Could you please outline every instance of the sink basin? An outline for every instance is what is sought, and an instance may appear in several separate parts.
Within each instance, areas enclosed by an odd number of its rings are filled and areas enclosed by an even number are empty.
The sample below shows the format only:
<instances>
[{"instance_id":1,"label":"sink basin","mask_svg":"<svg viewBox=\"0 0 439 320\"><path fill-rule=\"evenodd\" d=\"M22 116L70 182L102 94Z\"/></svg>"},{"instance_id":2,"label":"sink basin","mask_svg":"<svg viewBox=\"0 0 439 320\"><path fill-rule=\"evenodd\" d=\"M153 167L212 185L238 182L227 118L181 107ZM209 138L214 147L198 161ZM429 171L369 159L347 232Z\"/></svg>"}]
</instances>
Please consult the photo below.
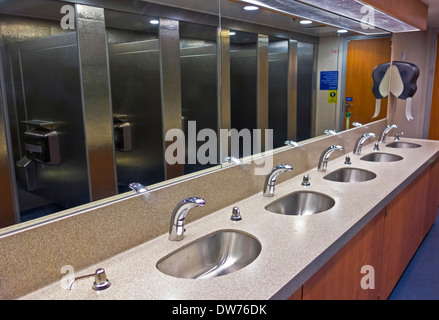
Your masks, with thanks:
<instances>
[{"instance_id":1,"label":"sink basin","mask_svg":"<svg viewBox=\"0 0 439 320\"><path fill-rule=\"evenodd\" d=\"M266 206L265 209L271 212L286 215L310 215L318 213L329 210L331 208L335 205L335 200L328 196L320 193L308 191L297 191L299 192L294 192L275 201L274 201Z\"/></svg>"},{"instance_id":2,"label":"sink basin","mask_svg":"<svg viewBox=\"0 0 439 320\"><path fill-rule=\"evenodd\" d=\"M375 153L371 153L360 158L360 160L375 162L390 162L399 161L403 159L404 158L398 155L387 153L381 153L377 152Z\"/></svg>"},{"instance_id":3,"label":"sink basin","mask_svg":"<svg viewBox=\"0 0 439 320\"><path fill-rule=\"evenodd\" d=\"M174 252L159 260L156 266L158 270L168 275L180 278L195 279L211 278L225 275L241 269L253 262L258 256L261 250L261 243L254 237L244 232L233 230L220 230L194 241Z\"/></svg>"},{"instance_id":4,"label":"sink basin","mask_svg":"<svg viewBox=\"0 0 439 320\"><path fill-rule=\"evenodd\" d=\"M370 171L362 169L356 168L345 167L334 171L324 176L324 179L332 181L341 182L361 182L371 180L376 178L376 174Z\"/></svg>"},{"instance_id":5,"label":"sink basin","mask_svg":"<svg viewBox=\"0 0 439 320\"><path fill-rule=\"evenodd\" d=\"M418 148L422 146L420 145L415 143L405 142L397 141L399 142L393 142L389 144L386 145L386 147L397 148Z\"/></svg>"}]
</instances>

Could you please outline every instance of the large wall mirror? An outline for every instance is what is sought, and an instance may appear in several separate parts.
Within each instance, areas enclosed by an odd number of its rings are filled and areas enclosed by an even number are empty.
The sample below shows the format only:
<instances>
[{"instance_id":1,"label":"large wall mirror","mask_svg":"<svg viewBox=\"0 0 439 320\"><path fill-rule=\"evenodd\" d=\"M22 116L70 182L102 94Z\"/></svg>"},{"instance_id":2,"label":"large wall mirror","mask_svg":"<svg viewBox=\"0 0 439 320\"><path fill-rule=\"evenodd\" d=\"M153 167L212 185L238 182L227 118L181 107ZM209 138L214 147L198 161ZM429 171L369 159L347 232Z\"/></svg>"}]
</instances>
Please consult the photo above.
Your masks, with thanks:
<instances>
[{"instance_id":1,"label":"large wall mirror","mask_svg":"<svg viewBox=\"0 0 439 320\"><path fill-rule=\"evenodd\" d=\"M12 201L1 211L0 227L6 227L63 211L72 212L79 206L134 195L129 183L138 182L150 189L173 181L220 168L233 157L242 158L262 150L240 146L236 153L223 148L225 141L219 139L221 129L248 131L253 142L256 130L271 130L271 142L262 141L262 148L286 148L288 140L300 143L318 136L351 128L354 122L365 123L386 117L386 100L376 116L371 73L375 66L391 59L391 34L380 30L365 35L358 32L337 33L338 28L326 25L324 21L302 24L299 10L296 16L265 9L246 11L244 2L224 0L176 1L104 1L4 0L0 2L1 65L0 72L2 117L0 123L0 185L10 189ZM4 191L0 197L10 197Z\"/></svg>"}]
</instances>

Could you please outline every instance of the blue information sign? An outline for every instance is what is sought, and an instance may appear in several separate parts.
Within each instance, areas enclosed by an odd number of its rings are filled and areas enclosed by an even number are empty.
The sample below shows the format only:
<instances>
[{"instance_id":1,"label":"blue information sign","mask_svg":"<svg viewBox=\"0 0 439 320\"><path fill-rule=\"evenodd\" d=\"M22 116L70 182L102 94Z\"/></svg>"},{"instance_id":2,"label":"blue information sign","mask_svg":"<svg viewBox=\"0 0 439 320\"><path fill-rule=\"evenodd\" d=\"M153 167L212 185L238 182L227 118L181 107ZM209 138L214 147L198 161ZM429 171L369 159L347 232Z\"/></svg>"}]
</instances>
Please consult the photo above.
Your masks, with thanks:
<instances>
[{"instance_id":1,"label":"blue information sign","mask_svg":"<svg viewBox=\"0 0 439 320\"><path fill-rule=\"evenodd\" d=\"M346 101L348 102L352 102L353 101L353 97L346 97Z\"/></svg>"},{"instance_id":2,"label":"blue information sign","mask_svg":"<svg viewBox=\"0 0 439 320\"><path fill-rule=\"evenodd\" d=\"M338 71L321 71L320 80L320 90L338 90Z\"/></svg>"}]
</instances>

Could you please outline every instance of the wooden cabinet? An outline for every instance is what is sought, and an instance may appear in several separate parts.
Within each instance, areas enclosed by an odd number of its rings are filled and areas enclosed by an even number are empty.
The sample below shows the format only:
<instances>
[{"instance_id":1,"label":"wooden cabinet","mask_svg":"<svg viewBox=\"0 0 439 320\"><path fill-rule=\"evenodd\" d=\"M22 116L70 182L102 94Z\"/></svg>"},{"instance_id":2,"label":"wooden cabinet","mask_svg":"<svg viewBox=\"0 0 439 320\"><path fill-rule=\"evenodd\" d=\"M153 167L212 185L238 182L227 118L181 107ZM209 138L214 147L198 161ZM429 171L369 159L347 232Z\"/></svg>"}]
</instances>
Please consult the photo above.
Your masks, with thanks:
<instances>
[{"instance_id":1,"label":"wooden cabinet","mask_svg":"<svg viewBox=\"0 0 439 320\"><path fill-rule=\"evenodd\" d=\"M336 299L386 299L389 295L437 217L439 202L439 160L426 169L398 195L355 236L339 251L295 293L290 297L295 300L300 297L305 300ZM374 281L372 289L368 281Z\"/></svg>"},{"instance_id":2,"label":"wooden cabinet","mask_svg":"<svg viewBox=\"0 0 439 320\"><path fill-rule=\"evenodd\" d=\"M383 239L382 266L380 272L382 274L381 283L382 297L387 298L396 284L408 264L415 253L425 234L424 229L424 218L426 215L426 194L427 180L426 173L427 169L414 181L397 196L392 201L386 208L385 226L384 230Z\"/></svg>"},{"instance_id":3,"label":"wooden cabinet","mask_svg":"<svg viewBox=\"0 0 439 320\"><path fill-rule=\"evenodd\" d=\"M382 266L380 272L382 273L381 282L381 292L383 300L388 297L415 253L433 224L438 214L439 198L439 161L436 161L426 169L386 207L385 230L383 237L383 253Z\"/></svg>"},{"instance_id":4,"label":"wooden cabinet","mask_svg":"<svg viewBox=\"0 0 439 320\"><path fill-rule=\"evenodd\" d=\"M362 271L363 266L371 266L375 271L380 263L382 240L382 236L384 224L384 210L376 216L327 263L303 285L302 299L307 300L314 300L329 299L334 300L357 299L377 299L379 295L376 288L372 283L366 282L367 287L372 284L375 289L363 289L361 284L364 277L368 277L371 269L366 269Z\"/></svg>"}]
</instances>

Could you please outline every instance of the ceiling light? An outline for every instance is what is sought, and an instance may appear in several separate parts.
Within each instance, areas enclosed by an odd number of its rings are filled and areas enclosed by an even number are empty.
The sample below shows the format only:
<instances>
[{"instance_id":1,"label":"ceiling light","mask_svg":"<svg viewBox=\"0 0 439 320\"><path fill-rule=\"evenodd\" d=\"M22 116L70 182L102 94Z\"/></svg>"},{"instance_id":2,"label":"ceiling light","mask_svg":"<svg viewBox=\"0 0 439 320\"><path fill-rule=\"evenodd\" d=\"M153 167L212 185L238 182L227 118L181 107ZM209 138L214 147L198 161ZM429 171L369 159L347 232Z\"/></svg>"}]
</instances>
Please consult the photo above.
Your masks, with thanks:
<instances>
[{"instance_id":1,"label":"ceiling light","mask_svg":"<svg viewBox=\"0 0 439 320\"><path fill-rule=\"evenodd\" d=\"M244 9L245 10L250 11L254 11L259 9L259 7L250 5L249 6L245 6Z\"/></svg>"},{"instance_id":2,"label":"ceiling light","mask_svg":"<svg viewBox=\"0 0 439 320\"><path fill-rule=\"evenodd\" d=\"M159 24L159 20L155 19L153 19L149 21L151 24L155 25Z\"/></svg>"},{"instance_id":3,"label":"ceiling light","mask_svg":"<svg viewBox=\"0 0 439 320\"><path fill-rule=\"evenodd\" d=\"M302 20L301 19L300 24L305 25L312 24L312 21L310 20Z\"/></svg>"},{"instance_id":4,"label":"ceiling light","mask_svg":"<svg viewBox=\"0 0 439 320\"><path fill-rule=\"evenodd\" d=\"M232 31L230 31L229 33L229 37L230 36L236 35L236 32Z\"/></svg>"},{"instance_id":5,"label":"ceiling light","mask_svg":"<svg viewBox=\"0 0 439 320\"><path fill-rule=\"evenodd\" d=\"M340 29L336 31L338 32L336 33L346 33L349 31L344 29Z\"/></svg>"}]
</instances>

